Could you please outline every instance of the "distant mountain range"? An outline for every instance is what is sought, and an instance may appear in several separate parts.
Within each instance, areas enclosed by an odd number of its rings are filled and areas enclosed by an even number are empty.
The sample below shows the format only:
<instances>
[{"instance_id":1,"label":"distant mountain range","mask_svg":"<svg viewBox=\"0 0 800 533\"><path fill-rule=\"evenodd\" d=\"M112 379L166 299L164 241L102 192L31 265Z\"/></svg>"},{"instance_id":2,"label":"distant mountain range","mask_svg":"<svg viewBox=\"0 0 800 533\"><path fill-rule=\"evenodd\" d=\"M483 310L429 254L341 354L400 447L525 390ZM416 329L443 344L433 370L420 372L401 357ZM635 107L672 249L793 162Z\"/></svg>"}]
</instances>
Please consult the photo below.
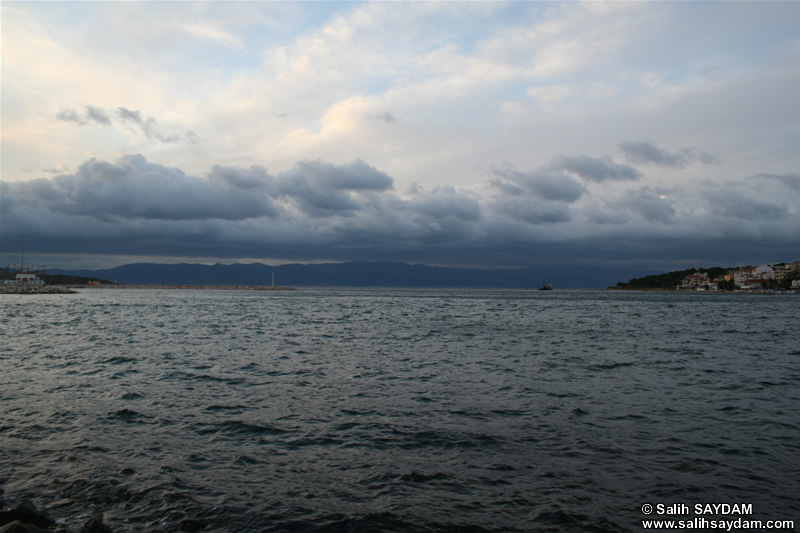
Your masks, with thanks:
<instances>
[{"instance_id":1,"label":"distant mountain range","mask_svg":"<svg viewBox=\"0 0 800 533\"><path fill-rule=\"evenodd\" d=\"M557 288L606 288L634 275L642 275L643 271L578 267L561 268L548 271L543 268L532 267L519 269L482 269L437 267L396 262L348 262L344 263L267 265L259 263L222 265L137 263L101 270L73 270L49 269L48 273L102 279L127 284L214 285L271 285L273 272L276 285L287 286L419 287L536 288L546 280Z\"/></svg>"}]
</instances>

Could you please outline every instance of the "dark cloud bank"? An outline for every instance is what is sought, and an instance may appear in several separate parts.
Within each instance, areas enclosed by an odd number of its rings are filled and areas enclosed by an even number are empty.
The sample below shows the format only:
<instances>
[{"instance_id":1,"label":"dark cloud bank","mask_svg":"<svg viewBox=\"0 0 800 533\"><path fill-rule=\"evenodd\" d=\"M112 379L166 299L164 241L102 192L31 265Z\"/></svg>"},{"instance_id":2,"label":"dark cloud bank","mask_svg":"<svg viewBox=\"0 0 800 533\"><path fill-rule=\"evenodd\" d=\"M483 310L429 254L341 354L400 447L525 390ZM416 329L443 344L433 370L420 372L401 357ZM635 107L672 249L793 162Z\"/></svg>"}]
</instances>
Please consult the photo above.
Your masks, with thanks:
<instances>
[{"instance_id":1,"label":"dark cloud bank","mask_svg":"<svg viewBox=\"0 0 800 533\"><path fill-rule=\"evenodd\" d=\"M497 267L541 266L545 269L609 267L638 272L681 267L783 260L800 248L800 220L796 208L800 176L793 174L743 177L737 191L698 190L684 195L666 194L642 182L643 172L609 157L557 156L547 165L532 169L518 169L509 164L492 169L485 188L475 191L415 186L408 191L397 192L392 177L360 160L338 165L318 160L299 162L288 170L273 175L261 167L215 166L201 178L149 161L140 155L127 155L112 163L93 159L82 164L75 173L21 182L2 182L2 258L14 263L21 234L42 254L119 255L148 257L261 258L297 261L331 261L378 260L428 264ZM788 200L782 204L754 198L747 184L779 188ZM611 183L618 185L615 193L604 190ZM685 209L686 196L697 203ZM103 121L100 112L91 120Z\"/></svg>"}]
</instances>

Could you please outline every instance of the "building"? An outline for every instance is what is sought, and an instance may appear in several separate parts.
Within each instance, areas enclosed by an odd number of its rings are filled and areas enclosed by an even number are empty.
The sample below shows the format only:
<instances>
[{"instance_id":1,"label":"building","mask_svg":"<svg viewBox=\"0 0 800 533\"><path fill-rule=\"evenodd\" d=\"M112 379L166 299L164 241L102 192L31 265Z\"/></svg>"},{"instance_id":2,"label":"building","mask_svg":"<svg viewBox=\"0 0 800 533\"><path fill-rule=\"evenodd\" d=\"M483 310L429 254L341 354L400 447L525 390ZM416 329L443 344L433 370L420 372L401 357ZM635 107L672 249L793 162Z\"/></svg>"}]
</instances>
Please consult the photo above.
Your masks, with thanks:
<instances>
[{"instance_id":1,"label":"building","mask_svg":"<svg viewBox=\"0 0 800 533\"><path fill-rule=\"evenodd\" d=\"M746 290L763 290L767 284L766 280L755 278L744 280L740 283L741 289Z\"/></svg>"},{"instance_id":2,"label":"building","mask_svg":"<svg viewBox=\"0 0 800 533\"><path fill-rule=\"evenodd\" d=\"M787 266L780 266L778 267L773 267L772 279L780 283L786 276L793 271Z\"/></svg>"},{"instance_id":3,"label":"building","mask_svg":"<svg viewBox=\"0 0 800 533\"><path fill-rule=\"evenodd\" d=\"M743 282L754 278L754 269L738 269L733 272L733 279L736 288L741 288Z\"/></svg>"},{"instance_id":4,"label":"building","mask_svg":"<svg viewBox=\"0 0 800 533\"><path fill-rule=\"evenodd\" d=\"M684 290L704 290L708 289L712 290L716 290L716 285L711 280L705 272L688 275L684 278L683 283L680 288Z\"/></svg>"},{"instance_id":5,"label":"building","mask_svg":"<svg viewBox=\"0 0 800 533\"><path fill-rule=\"evenodd\" d=\"M37 276L34 272L24 272L18 272L13 280L6 280L5 284L23 285L34 286L39 286L44 285L44 281Z\"/></svg>"},{"instance_id":6,"label":"building","mask_svg":"<svg viewBox=\"0 0 800 533\"><path fill-rule=\"evenodd\" d=\"M773 275L774 269L770 266L766 265L762 265L757 267L754 271L754 277L759 278L765 280L769 280L773 279Z\"/></svg>"}]
</instances>

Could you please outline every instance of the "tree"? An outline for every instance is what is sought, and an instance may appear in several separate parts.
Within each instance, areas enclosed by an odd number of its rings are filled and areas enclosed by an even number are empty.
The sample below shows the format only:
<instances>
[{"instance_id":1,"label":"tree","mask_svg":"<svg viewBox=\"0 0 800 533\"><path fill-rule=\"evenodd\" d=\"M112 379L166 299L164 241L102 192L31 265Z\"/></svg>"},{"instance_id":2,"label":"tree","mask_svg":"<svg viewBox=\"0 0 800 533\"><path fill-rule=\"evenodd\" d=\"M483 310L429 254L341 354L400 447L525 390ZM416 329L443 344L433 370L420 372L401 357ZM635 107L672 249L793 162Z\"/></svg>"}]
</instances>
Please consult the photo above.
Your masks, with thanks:
<instances>
[{"instance_id":1,"label":"tree","mask_svg":"<svg viewBox=\"0 0 800 533\"><path fill-rule=\"evenodd\" d=\"M790 289L792 284L792 280L800 279L800 271L794 270L786 274L780 282L780 287L784 289Z\"/></svg>"},{"instance_id":2,"label":"tree","mask_svg":"<svg viewBox=\"0 0 800 533\"><path fill-rule=\"evenodd\" d=\"M736 289L734 280L726 281L722 281L718 282L718 286L720 290L729 291L733 291Z\"/></svg>"}]
</instances>

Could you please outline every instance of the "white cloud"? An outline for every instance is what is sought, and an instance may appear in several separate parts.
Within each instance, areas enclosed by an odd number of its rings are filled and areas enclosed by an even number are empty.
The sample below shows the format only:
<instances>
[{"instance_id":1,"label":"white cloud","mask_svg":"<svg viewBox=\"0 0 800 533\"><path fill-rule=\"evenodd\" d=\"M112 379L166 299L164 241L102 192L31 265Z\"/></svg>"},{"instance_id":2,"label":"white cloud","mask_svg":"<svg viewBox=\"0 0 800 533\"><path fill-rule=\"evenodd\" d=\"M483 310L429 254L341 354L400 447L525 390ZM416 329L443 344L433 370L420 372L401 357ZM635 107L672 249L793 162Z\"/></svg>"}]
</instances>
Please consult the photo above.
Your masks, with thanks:
<instances>
[{"instance_id":1,"label":"white cloud","mask_svg":"<svg viewBox=\"0 0 800 533\"><path fill-rule=\"evenodd\" d=\"M195 24L185 24L181 26L182 30L195 37L203 39L208 39L219 43L227 47L237 50L246 50L240 38L230 32L225 31L220 29L205 25Z\"/></svg>"},{"instance_id":2,"label":"white cloud","mask_svg":"<svg viewBox=\"0 0 800 533\"><path fill-rule=\"evenodd\" d=\"M528 88L527 92L528 96L545 103L550 103L559 102L569 96L572 92L569 86L561 84L562 85L548 85Z\"/></svg>"}]
</instances>

